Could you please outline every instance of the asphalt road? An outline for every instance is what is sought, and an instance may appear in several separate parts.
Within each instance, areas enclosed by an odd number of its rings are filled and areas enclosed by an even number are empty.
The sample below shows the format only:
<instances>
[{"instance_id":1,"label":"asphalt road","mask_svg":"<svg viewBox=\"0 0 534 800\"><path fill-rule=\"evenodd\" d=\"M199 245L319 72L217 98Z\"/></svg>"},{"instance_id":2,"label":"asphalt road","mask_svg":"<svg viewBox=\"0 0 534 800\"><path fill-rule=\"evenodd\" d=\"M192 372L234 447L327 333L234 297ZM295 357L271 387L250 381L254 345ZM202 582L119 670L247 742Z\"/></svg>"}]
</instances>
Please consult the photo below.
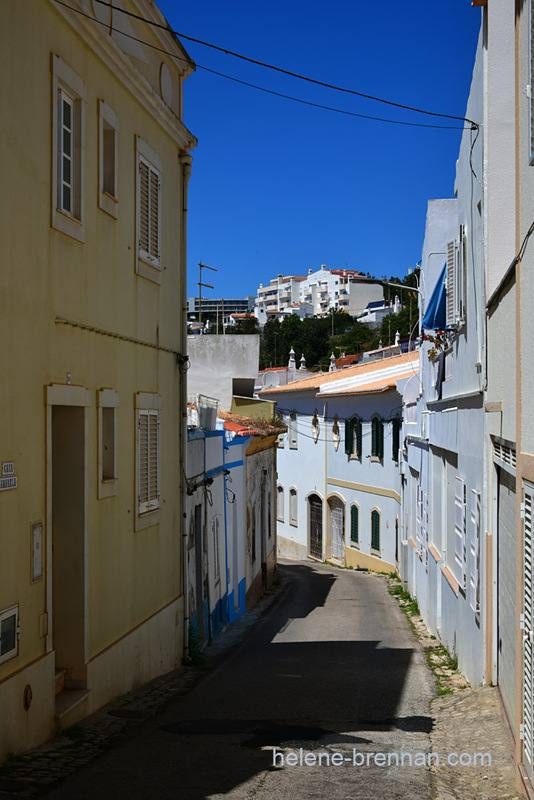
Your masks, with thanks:
<instances>
[{"instance_id":1,"label":"asphalt road","mask_svg":"<svg viewBox=\"0 0 534 800\"><path fill-rule=\"evenodd\" d=\"M133 736L77 772L48 794L49 800L104 800L122 798L150 800L327 800L361 798L372 800L430 800L430 773L423 763L429 750L429 703L436 690L423 652L382 578L312 563L286 562L281 568L290 585L281 598L189 692L172 703L165 712L138 728Z\"/></svg>"}]
</instances>

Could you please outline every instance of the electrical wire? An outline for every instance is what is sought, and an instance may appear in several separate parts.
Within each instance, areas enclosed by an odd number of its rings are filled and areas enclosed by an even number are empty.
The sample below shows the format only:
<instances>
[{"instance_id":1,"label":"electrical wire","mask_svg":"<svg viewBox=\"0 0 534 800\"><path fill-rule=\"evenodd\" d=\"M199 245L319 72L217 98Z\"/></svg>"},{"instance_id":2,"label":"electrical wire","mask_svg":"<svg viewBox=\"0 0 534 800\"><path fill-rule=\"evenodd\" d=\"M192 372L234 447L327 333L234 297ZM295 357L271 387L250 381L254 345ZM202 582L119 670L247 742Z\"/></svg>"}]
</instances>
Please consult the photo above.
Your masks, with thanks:
<instances>
[{"instance_id":1,"label":"electrical wire","mask_svg":"<svg viewBox=\"0 0 534 800\"><path fill-rule=\"evenodd\" d=\"M315 79L244 55L194 37L189 36L174 30L168 25L164 25L150 21L139 15L116 7L106 0L93 0L96 2L139 20L149 25L162 29L179 37L202 45L239 59L292 77L337 91L352 94L363 98L422 114L463 121L478 129L479 125L474 121L464 117L426 110L382 98Z\"/></svg>"},{"instance_id":2,"label":"electrical wire","mask_svg":"<svg viewBox=\"0 0 534 800\"><path fill-rule=\"evenodd\" d=\"M74 7L60 0L55 0L56 3L106 28L107 31L114 31L123 36L193 67L259 91L323 110L369 120L412 127L448 130L465 130L465 126L435 125L397 120L366 115L317 103L263 87L196 63L189 59L178 56L174 53L111 26ZM366 95L356 91L334 86L269 65L263 64L218 47L198 40L191 39L252 62L313 83L366 98L386 103L401 108L421 113L469 122L472 127L478 128L478 124L465 118L425 111ZM183 38L192 38L175 32L171 29L157 23L152 22L123 9L119 9L101 0L95 1L154 26Z\"/></svg>"}]
</instances>

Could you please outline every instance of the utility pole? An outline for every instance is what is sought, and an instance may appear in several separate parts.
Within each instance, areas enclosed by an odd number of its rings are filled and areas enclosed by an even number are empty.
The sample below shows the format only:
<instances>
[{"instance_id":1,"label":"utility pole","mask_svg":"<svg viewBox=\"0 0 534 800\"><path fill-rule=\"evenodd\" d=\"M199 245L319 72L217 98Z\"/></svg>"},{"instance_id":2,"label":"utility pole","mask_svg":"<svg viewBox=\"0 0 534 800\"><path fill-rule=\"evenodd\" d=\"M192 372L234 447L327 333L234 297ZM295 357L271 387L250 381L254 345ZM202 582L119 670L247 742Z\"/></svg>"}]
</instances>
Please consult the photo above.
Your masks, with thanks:
<instances>
[{"instance_id":1,"label":"utility pole","mask_svg":"<svg viewBox=\"0 0 534 800\"><path fill-rule=\"evenodd\" d=\"M199 309L198 316L199 328L201 332L201 313L202 291L202 287L213 289L214 287L208 284L202 283L202 269L208 269L212 271L219 271L215 268L213 268L203 264L199 260L199 280L198 284L199 290Z\"/></svg>"}]
</instances>

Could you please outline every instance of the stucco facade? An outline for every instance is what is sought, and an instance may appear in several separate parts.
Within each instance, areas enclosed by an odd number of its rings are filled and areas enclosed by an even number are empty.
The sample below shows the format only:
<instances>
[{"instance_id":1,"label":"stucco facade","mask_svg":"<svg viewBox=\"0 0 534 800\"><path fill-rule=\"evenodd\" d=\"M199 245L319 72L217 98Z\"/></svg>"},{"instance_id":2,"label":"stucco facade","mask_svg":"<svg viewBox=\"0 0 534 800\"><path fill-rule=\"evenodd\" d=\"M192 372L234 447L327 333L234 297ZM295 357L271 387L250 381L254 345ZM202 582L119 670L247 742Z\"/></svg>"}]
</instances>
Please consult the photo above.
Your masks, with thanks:
<instances>
[{"instance_id":1,"label":"stucco facade","mask_svg":"<svg viewBox=\"0 0 534 800\"><path fill-rule=\"evenodd\" d=\"M261 393L262 398L275 400L277 413L284 418L288 431L280 440L278 451L277 521L279 554L299 559L312 558L331 561L353 568L361 567L386 572L394 570L399 561L401 500L401 481L398 465L401 398L395 385L418 371L418 353L412 353L313 377Z\"/></svg>"},{"instance_id":2,"label":"stucco facade","mask_svg":"<svg viewBox=\"0 0 534 800\"><path fill-rule=\"evenodd\" d=\"M2 649L0 657L0 717L11 722L0 727L0 755L30 747L121 693L179 664L184 640L181 553L181 479L178 455L183 448L185 400L182 359L186 349L184 319L186 196L194 139L182 123L182 81L191 70L187 56L172 35L133 19L126 24L133 34L178 56L177 60L115 34L95 21L90 3L79 3L85 17L46 0L26 4L9 0L3 7L4 20L0 33L0 98L10 112L3 121L1 229L7 257L0 274L0 331L4 351L0 433L3 480L0 495L0 614L2 618ZM141 0L126 4L130 10L164 25L156 5ZM97 16L111 22L111 10L102 8Z\"/></svg>"}]
</instances>

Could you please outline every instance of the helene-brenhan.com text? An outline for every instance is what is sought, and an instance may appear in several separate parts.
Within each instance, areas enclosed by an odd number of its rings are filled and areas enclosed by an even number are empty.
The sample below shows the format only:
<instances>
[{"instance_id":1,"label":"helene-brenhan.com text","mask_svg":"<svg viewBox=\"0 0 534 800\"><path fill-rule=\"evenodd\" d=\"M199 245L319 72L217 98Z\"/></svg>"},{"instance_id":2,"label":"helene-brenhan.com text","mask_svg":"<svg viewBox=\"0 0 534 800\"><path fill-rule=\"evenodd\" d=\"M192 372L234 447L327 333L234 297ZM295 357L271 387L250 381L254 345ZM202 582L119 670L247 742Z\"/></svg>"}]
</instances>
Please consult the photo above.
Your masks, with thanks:
<instances>
[{"instance_id":1,"label":"helene-brenhan.com text","mask_svg":"<svg viewBox=\"0 0 534 800\"><path fill-rule=\"evenodd\" d=\"M444 764L460 767L491 767L491 753L460 753L452 752L441 755L435 752L364 752L353 749L352 752L330 751L311 752L303 749L282 751L273 748L273 766L278 768L296 766L341 766L346 764L355 767L369 767L373 766L384 767L437 767Z\"/></svg>"}]
</instances>

